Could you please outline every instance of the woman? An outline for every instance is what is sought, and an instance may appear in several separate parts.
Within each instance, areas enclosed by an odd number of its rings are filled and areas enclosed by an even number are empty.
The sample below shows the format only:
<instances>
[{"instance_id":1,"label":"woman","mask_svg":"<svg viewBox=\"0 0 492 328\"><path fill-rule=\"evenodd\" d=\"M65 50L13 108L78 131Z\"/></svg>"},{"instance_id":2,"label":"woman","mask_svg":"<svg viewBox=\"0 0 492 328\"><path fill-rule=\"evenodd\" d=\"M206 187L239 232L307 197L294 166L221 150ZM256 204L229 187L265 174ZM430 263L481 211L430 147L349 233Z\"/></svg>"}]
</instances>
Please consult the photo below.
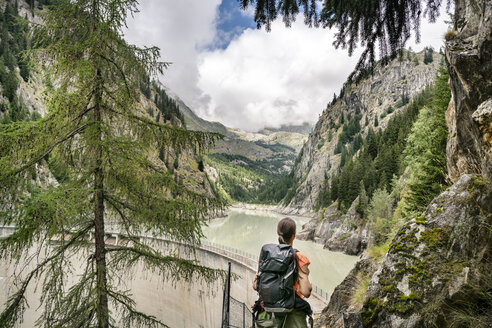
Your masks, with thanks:
<instances>
[{"instance_id":1,"label":"woman","mask_svg":"<svg viewBox=\"0 0 492 328\"><path fill-rule=\"evenodd\" d=\"M294 289L297 294L295 309L287 314L276 314L275 317L278 327L287 328L307 328L306 317L306 312L310 312L310 308L308 303L303 299L310 297L312 288L309 278L309 267L310 262L306 256L300 252L296 250L297 272L297 277L294 283ZM284 218L278 222L277 228L278 240L280 244L284 244L292 246L296 235L296 225L295 221L289 218ZM257 291L257 277L254 278L253 285L253 289Z\"/></svg>"}]
</instances>

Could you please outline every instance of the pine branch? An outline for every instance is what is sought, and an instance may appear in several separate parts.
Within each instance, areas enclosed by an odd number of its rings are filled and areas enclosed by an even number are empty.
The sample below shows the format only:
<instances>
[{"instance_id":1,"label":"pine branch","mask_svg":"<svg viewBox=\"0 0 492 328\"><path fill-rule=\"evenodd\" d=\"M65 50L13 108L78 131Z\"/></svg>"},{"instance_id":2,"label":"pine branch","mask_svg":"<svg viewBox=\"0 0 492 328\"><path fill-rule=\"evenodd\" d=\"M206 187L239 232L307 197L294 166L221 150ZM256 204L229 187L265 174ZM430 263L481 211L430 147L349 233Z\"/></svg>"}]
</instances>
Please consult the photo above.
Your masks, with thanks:
<instances>
[{"instance_id":1,"label":"pine branch","mask_svg":"<svg viewBox=\"0 0 492 328\"><path fill-rule=\"evenodd\" d=\"M148 315L135 309L135 303L128 295L121 293L110 291L108 291L108 295L112 298L113 302L117 303L123 306L126 313L122 316L123 327L133 328L134 327L163 327L170 328L162 322L156 319L154 316Z\"/></svg>"},{"instance_id":2,"label":"pine branch","mask_svg":"<svg viewBox=\"0 0 492 328\"><path fill-rule=\"evenodd\" d=\"M51 145L41 154L30 160L19 168L4 172L0 172L0 181L1 181L17 174L24 171L29 168L33 165L38 162L52 152L55 147L64 142L72 138L81 132L87 127L93 124L95 122L90 122L80 126L76 128L70 132L64 137Z\"/></svg>"},{"instance_id":3,"label":"pine branch","mask_svg":"<svg viewBox=\"0 0 492 328\"><path fill-rule=\"evenodd\" d=\"M158 270L161 274L174 280L186 279L187 280L198 274L199 278L209 283L215 281L220 278L224 279L226 274L225 270L213 269L197 264L197 260L189 260L173 256L165 256L156 250L146 245L140 244L140 248L134 247L120 246L112 247L107 250L108 253L118 253L112 260L113 264L117 267L124 269L142 259L148 267L153 270Z\"/></svg>"},{"instance_id":4,"label":"pine branch","mask_svg":"<svg viewBox=\"0 0 492 328\"><path fill-rule=\"evenodd\" d=\"M64 252L81 237L85 235L94 226L91 224L75 234L67 243L63 245L51 256L46 259L27 275L18 291L8 298L4 311L0 315L0 327L10 327L14 325L22 315L25 308L25 298L24 294L29 284L33 277L38 275L43 269L45 265L46 265L58 257Z\"/></svg>"}]
</instances>

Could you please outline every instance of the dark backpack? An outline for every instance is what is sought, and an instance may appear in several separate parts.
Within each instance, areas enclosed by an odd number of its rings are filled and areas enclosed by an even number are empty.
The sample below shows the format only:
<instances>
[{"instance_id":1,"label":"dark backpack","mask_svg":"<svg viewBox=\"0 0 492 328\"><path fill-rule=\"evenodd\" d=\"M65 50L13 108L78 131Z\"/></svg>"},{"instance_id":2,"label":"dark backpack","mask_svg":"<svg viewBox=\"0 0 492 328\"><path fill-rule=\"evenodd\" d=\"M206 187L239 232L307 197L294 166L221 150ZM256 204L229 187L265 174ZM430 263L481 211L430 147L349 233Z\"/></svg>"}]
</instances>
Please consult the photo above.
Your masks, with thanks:
<instances>
[{"instance_id":1,"label":"dark backpack","mask_svg":"<svg viewBox=\"0 0 492 328\"><path fill-rule=\"evenodd\" d=\"M295 306L295 297L294 284L296 272L296 258L294 249L290 245L280 244L266 244L261 249L259 261L257 283L257 288L264 310L270 312L289 312L293 310Z\"/></svg>"}]
</instances>

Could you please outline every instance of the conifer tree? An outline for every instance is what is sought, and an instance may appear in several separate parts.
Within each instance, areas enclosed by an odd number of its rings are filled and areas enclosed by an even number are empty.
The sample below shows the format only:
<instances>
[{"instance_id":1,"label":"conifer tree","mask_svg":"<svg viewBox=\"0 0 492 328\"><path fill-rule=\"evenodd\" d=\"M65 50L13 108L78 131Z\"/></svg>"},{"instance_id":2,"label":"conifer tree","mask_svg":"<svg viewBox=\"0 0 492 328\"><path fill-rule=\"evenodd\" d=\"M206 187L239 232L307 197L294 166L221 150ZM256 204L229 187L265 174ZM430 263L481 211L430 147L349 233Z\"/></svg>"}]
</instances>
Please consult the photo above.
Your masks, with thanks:
<instances>
[{"instance_id":1,"label":"conifer tree","mask_svg":"<svg viewBox=\"0 0 492 328\"><path fill-rule=\"evenodd\" d=\"M369 200L365 189L364 182L365 181L361 180L360 183L359 200L357 208L357 212L363 217L365 217L367 211L368 205Z\"/></svg>"},{"instance_id":2,"label":"conifer tree","mask_svg":"<svg viewBox=\"0 0 492 328\"><path fill-rule=\"evenodd\" d=\"M451 92L448 85L449 74L442 64L437 75L432 97L430 104L419 113L418 119L412 128L404 152L405 158L405 162L410 168L410 175L408 183L408 194L404 197L405 201L408 205L406 209L408 212L424 210L427 204L446 187L446 176L447 172L446 165L446 145L448 132L445 120L445 113L447 109L451 95Z\"/></svg>"},{"instance_id":3,"label":"conifer tree","mask_svg":"<svg viewBox=\"0 0 492 328\"><path fill-rule=\"evenodd\" d=\"M217 135L189 131L156 122L147 116L140 102L139 82L149 74L160 72L167 64L158 62L159 51L156 47L142 49L125 43L122 32L127 15L136 11L137 0L60 0L44 15L44 24L39 32L44 47L34 54L50 64L49 71L58 88L49 90L48 113L40 120L0 125L0 216L5 224L15 225L16 231L0 241L0 259L8 261L28 261L27 255L30 248L39 247L51 240L57 240L56 244L42 248L46 254L41 262L32 262L33 269L18 277L19 287L9 298L0 317L0 327L12 327L21 320L26 306L25 291L34 280L43 276L41 301L44 308L39 319L40 327L112 327L120 325L127 327L149 327L165 325L153 317L139 312L129 294L118 289L118 275L137 263L143 263L148 269L173 279L201 277L209 282L217 280L222 272L198 265L195 261L164 254L142 242L136 236L144 232L156 235L168 234L180 241L197 245L202 235L201 224L210 212L221 207L220 201L189 189L167 171L158 158L160 148L170 153L179 148L192 147L201 150L211 144ZM58 182L41 188L32 179L39 165L58 167ZM117 245L109 248L104 240L109 218L131 241L126 245ZM84 258L86 265L81 276L73 277L73 283L69 288L64 284L71 269L70 257L73 253Z\"/></svg>"}]
</instances>

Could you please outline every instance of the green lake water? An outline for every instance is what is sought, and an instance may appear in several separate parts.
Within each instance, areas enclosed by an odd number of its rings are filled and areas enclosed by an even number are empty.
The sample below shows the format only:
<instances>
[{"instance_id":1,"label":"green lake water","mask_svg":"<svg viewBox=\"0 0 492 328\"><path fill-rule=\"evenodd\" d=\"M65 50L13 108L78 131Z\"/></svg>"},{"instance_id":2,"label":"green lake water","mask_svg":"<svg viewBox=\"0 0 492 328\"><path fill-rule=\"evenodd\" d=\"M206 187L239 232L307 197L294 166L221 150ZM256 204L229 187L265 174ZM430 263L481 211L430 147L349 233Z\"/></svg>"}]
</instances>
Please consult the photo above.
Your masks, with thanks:
<instances>
[{"instance_id":1,"label":"green lake water","mask_svg":"<svg viewBox=\"0 0 492 328\"><path fill-rule=\"evenodd\" d=\"M258 214L247 211L233 210L227 217L214 219L209 222L208 226L204 227L203 230L207 240L219 244L241 250L248 253L258 256L262 245L269 243L277 243L276 227L278 222L282 217L277 215L269 215L264 213ZM309 267L310 271L310 281L330 294L331 294L336 286L341 282L353 267L359 257L346 255L342 253L329 251L323 248L323 246L310 241L304 241L295 239L293 246L307 256L311 263ZM302 225L309 220L305 218L293 218L297 223L297 232L301 230Z\"/></svg>"}]
</instances>

